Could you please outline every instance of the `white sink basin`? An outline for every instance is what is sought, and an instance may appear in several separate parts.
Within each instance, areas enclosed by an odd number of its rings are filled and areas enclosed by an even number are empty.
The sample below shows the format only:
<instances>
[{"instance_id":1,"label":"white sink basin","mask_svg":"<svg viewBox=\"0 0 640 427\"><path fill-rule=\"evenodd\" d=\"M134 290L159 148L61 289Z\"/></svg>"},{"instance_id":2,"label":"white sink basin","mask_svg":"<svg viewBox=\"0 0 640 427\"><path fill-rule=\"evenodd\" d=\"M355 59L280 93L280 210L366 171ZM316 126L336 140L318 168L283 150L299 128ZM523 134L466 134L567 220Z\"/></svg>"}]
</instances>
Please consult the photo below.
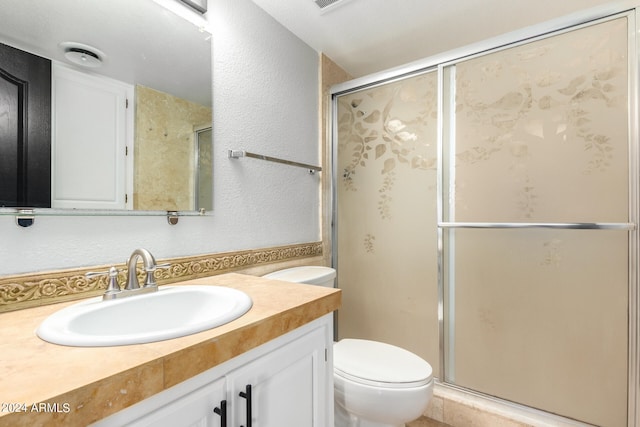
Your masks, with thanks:
<instances>
[{"instance_id":1,"label":"white sink basin","mask_svg":"<svg viewBox=\"0 0 640 427\"><path fill-rule=\"evenodd\" d=\"M64 308L46 318L35 332L42 339L52 343L73 346L113 346L146 343L186 336L225 324L245 314L252 306L252 299L243 292L232 288L213 286L186 285L174 287L161 287L157 292L113 300L103 301L101 296Z\"/></svg>"}]
</instances>

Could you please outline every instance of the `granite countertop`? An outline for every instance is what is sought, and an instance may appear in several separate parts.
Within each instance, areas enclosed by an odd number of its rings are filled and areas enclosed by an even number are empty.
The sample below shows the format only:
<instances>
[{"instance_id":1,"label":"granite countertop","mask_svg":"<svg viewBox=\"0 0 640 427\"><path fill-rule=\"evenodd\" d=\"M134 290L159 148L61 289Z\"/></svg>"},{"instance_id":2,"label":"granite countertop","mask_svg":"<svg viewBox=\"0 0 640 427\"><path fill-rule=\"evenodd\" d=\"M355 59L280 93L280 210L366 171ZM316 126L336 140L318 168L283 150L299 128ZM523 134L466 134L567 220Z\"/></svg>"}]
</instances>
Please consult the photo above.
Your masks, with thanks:
<instances>
[{"instance_id":1,"label":"granite countertop","mask_svg":"<svg viewBox=\"0 0 640 427\"><path fill-rule=\"evenodd\" d=\"M35 334L36 327L49 315L75 302L62 303L0 314L0 426L85 426L162 391L314 320L339 308L342 294L338 289L296 284L233 273L171 284L173 286L196 284L226 286L244 291L253 298L253 306L245 315L225 325L189 336L153 343L113 347L69 347L52 344L41 340Z\"/></svg>"}]
</instances>

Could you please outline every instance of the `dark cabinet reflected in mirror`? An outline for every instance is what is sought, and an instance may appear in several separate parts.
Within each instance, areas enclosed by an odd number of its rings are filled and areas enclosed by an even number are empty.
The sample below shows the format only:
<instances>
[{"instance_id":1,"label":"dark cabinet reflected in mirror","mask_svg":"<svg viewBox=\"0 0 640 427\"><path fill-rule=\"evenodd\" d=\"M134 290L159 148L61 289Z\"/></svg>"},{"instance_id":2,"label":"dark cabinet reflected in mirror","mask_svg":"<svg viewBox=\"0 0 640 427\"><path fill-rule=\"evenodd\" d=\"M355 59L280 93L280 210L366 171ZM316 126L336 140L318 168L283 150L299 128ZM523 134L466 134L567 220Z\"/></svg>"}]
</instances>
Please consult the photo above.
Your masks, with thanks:
<instances>
[{"instance_id":1,"label":"dark cabinet reflected in mirror","mask_svg":"<svg viewBox=\"0 0 640 427\"><path fill-rule=\"evenodd\" d=\"M0 207L49 207L74 210L95 209L106 210L179 211L212 210L211 112L211 37L205 17L177 0L57 0L53 2L30 0L5 0L0 18L0 41L8 52L34 59L31 63L0 52ZM27 93L31 97L39 85L42 98L20 98ZM210 138L199 136L208 129ZM13 70L18 63L26 70Z\"/></svg>"}]
</instances>

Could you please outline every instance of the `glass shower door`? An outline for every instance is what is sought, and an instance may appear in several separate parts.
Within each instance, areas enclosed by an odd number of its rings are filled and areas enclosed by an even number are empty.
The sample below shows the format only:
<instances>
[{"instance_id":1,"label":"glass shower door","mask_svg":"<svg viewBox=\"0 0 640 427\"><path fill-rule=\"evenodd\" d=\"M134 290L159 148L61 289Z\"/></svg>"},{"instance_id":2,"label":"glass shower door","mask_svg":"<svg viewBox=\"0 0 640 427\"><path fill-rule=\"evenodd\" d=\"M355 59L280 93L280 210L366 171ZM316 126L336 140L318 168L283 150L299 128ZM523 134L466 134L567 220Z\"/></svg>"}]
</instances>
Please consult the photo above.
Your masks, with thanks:
<instances>
[{"instance_id":1,"label":"glass shower door","mask_svg":"<svg viewBox=\"0 0 640 427\"><path fill-rule=\"evenodd\" d=\"M337 245L336 265L339 285L343 292L342 308L338 313L339 338L361 338L382 341L403 347L419 355L431 363L437 376L439 354L437 248L437 72L431 71L342 95L337 99L337 212L335 241Z\"/></svg>"},{"instance_id":2,"label":"glass shower door","mask_svg":"<svg viewBox=\"0 0 640 427\"><path fill-rule=\"evenodd\" d=\"M211 211L213 208L213 156L212 133L212 126L195 129L195 153L194 166L195 176L194 180L195 186L194 190L195 198L195 203L194 210L200 210Z\"/></svg>"},{"instance_id":3,"label":"glass shower door","mask_svg":"<svg viewBox=\"0 0 640 427\"><path fill-rule=\"evenodd\" d=\"M629 17L621 16L442 66L441 73L444 91L443 200L440 225L443 241L445 381L460 386L592 424L606 426L627 426L627 409L630 221L629 92L628 57Z\"/></svg>"}]
</instances>

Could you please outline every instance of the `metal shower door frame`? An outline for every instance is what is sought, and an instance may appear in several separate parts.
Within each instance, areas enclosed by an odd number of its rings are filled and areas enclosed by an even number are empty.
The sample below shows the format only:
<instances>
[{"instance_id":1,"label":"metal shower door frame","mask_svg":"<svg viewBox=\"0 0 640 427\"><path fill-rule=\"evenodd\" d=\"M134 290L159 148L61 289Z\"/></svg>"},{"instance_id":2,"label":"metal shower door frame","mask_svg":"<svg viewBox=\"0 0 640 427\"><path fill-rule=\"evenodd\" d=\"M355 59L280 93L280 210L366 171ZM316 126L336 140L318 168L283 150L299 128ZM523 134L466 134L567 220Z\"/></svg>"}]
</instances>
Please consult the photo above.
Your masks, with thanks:
<instances>
[{"instance_id":1,"label":"metal shower door frame","mask_svg":"<svg viewBox=\"0 0 640 427\"><path fill-rule=\"evenodd\" d=\"M628 396L627 411L628 427L640 427L640 311L640 281L638 267L640 252L640 239L638 227L640 220L640 165L640 149L639 96L640 24L637 14L640 7L635 0L594 8L562 18L494 38L459 49L436 55L401 66L333 86L330 91L331 161L331 202L332 222L331 240L333 266L337 266L338 255L337 238L339 230L337 219L337 185L339 178L337 151L338 143L337 114L338 98L342 95L386 84L428 72L438 71L438 171L437 175L438 243L438 281L439 363L439 384L445 387L462 390L509 407L530 409L525 406L500 399L444 382L445 364L445 314L444 297L445 293L443 243L445 229L454 227L467 228L538 228L591 229L629 229L628 346ZM443 80L444 67L474 56L522 44L561 33L623 15L627 16L629 24L628 51L629 97L628 101L629 169L629 223L451 223L443 220L443 150L444 132L443 107L445 102Z\"/></svg>"}]
</instances>

